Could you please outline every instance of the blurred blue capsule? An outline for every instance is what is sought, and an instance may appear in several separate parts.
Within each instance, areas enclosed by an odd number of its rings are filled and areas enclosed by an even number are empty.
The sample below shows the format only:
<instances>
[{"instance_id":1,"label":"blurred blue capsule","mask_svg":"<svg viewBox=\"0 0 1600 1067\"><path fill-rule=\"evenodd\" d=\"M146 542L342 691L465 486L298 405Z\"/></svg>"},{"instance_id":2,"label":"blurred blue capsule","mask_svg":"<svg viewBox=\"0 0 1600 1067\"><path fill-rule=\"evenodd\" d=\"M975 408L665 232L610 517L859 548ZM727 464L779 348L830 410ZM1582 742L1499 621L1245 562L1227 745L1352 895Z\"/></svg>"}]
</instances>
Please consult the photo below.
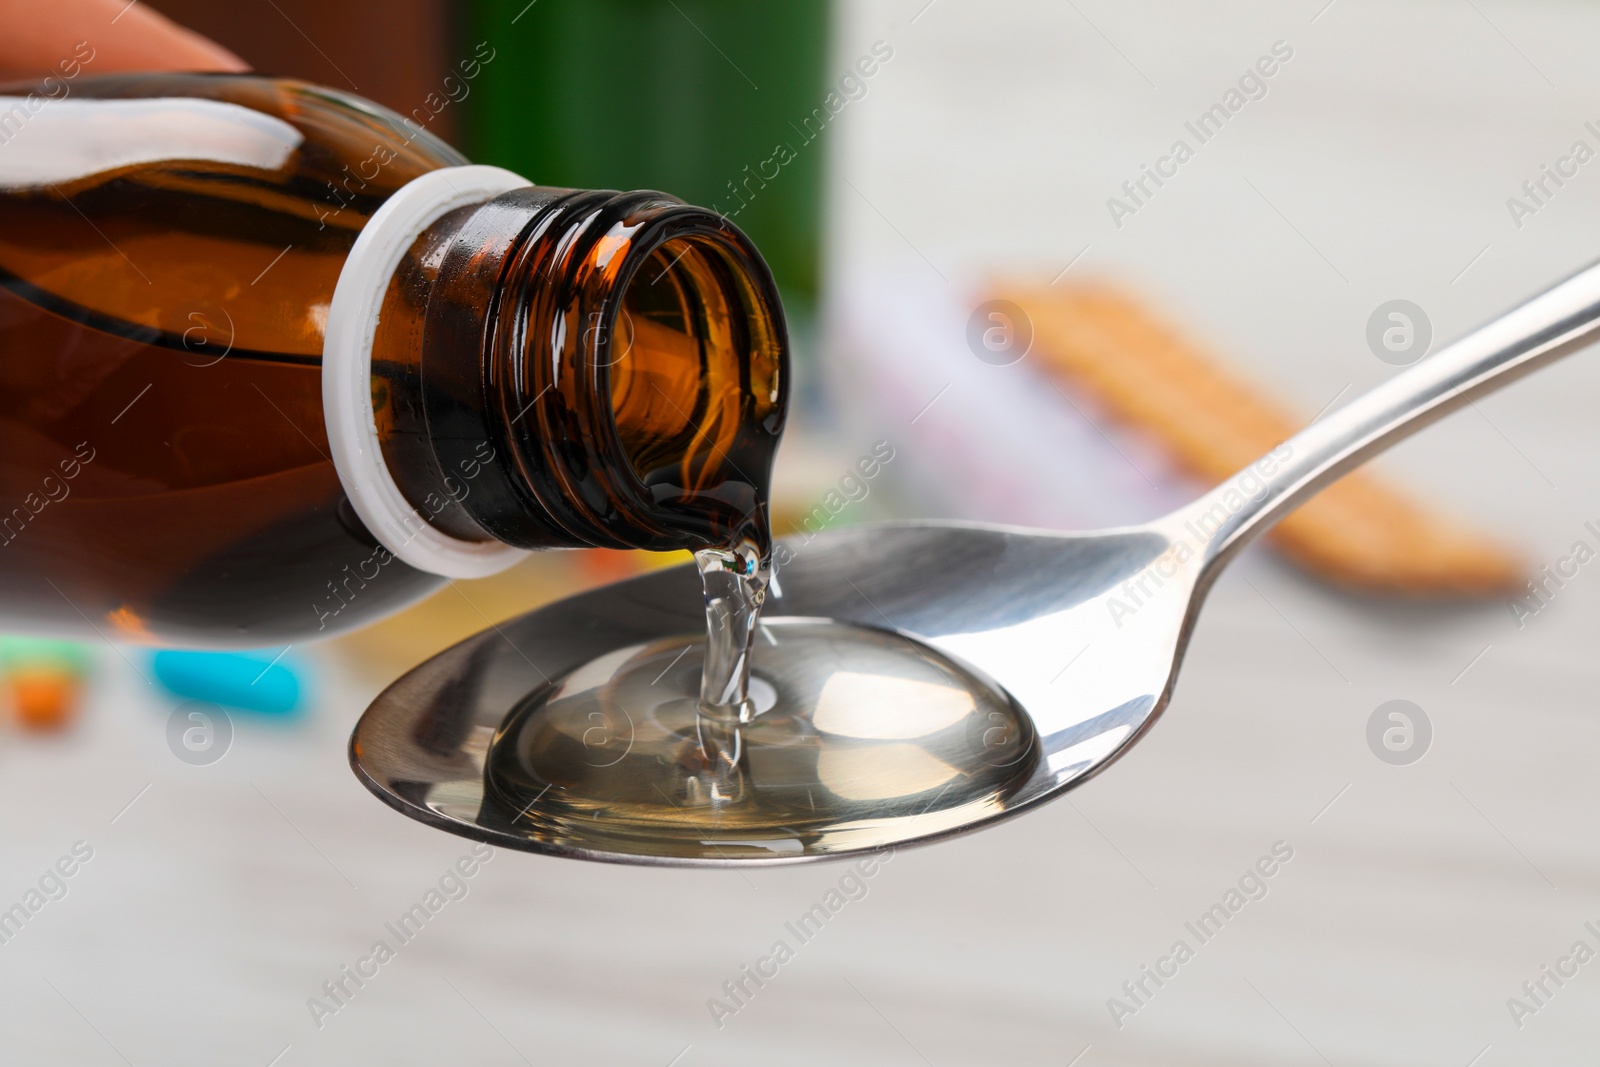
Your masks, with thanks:
<instances>
[{"instance_id":1,"label":"blurred blue capsule","mask_svg":"<svg viewBox=\"0 0 1600 1067\"><path fill-rule=\"evenodd\" d=\"M157 680L171 692L181 697L272 715L285 715L294 711L300 703L302 686L300 678L281 652L247 652L243 653L175 650L161 650L152 655L152 666Z\"/></svg>"}]
</instances>

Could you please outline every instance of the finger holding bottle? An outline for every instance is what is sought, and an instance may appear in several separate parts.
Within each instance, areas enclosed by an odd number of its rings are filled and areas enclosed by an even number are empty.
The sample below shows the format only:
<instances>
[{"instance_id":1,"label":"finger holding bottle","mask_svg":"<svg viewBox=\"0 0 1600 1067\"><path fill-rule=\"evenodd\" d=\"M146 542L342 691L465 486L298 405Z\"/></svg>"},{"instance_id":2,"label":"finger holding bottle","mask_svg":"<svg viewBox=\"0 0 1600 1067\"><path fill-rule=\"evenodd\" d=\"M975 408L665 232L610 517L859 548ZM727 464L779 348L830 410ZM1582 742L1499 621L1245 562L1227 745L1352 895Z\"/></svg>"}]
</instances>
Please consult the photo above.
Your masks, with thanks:
<instances>
[{"instance_id":1,"label":"finger holding bottle","mask_svg":"<svg viewBox=\"0 0 1600 1067\"><path fill-rule=\"evenodd\" d=\"M32 0L0 0L0 80L19 80L56 73L62 60L81 55L80 45L86 42L93 52L94 73L103 74L131 71L177 70L190 71L243 71L249 69L244 61L220 45L178 24L136 0L52 0L44 5Z\"/></svg>"}]
</instances>

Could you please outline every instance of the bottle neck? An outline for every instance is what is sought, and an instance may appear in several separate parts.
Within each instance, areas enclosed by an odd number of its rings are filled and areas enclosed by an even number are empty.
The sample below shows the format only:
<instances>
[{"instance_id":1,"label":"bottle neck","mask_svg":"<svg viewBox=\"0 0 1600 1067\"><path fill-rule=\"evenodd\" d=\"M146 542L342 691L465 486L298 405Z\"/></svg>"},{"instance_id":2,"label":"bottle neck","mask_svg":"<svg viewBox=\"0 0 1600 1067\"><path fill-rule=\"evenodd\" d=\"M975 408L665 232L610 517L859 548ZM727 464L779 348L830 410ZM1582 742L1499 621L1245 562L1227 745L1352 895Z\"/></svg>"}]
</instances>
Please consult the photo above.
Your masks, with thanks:
<instances>
[{"instance_id":1,"label":"bottle neck","mask_svg":"<svg viewBox=\"0 0 1600 1067\"><path fill-rule=\"evenodd\" d=\"M390 282L373 348L374 408L384 460L406 500L434 527L461 540L502 542L520 547L589 546L667 550L757 541L765 553L767 487L787 401L787 336L775 284L759 254L744 235L719 215L653 192L616 193L528 187L447 215L421 235Z\"/></svg>"}]
</instances>

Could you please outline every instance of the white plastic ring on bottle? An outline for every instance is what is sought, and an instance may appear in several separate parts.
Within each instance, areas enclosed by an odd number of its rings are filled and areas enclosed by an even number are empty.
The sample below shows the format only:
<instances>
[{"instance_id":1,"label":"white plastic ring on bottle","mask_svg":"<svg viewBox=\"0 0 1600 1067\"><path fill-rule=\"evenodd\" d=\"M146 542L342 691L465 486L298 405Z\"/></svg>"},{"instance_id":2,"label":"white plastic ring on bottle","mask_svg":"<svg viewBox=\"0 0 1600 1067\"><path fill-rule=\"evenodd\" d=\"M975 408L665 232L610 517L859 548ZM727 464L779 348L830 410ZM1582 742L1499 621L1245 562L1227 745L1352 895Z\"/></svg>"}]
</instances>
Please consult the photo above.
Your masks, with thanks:
<instances>
[{"instance_id":1,"label":"white plastic ring on bottle","mask_svg":"<svg viewBox=\"0 0 1600 1067\"><path fill-rule=\"evenodd\" d=\"M397 558L418 569L453 578L485 577L505 569L524 557L528 551L495 541L467 541L444 534L404 497L387 466L381 450L371 399L371 354L384 294L401 260L423 231L447 213L532 184L510 171L491 166L471 165L434 170L407 183L379 207L357 237L340 273L326 319L322 377L325 423L335 469L352 507L374 537Z\"/></svg>"}]
</instances>

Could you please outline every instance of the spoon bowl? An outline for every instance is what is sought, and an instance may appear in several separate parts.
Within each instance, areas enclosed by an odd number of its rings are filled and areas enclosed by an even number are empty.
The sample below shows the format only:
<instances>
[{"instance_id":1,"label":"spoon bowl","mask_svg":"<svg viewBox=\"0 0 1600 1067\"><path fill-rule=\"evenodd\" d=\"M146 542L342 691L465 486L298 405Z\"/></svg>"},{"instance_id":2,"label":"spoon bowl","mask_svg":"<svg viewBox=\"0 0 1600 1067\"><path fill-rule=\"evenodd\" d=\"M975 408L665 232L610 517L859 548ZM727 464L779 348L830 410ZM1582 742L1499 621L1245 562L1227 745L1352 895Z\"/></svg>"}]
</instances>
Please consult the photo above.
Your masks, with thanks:
<instances>
[{"instance_id":1,"label":"spoon bowl","mask_svg":"<svg viewBox=\"0 0 1600 1067\"><path fill-rule=\"evenodd\" d=\"M472 637L409 672L378 697L356 726L349 751L356 774L378 797L408 816L452 832L513 849L624 863L711 866L794 863L923 843L990 824L1079 786L1112 764L1148 730L1167 704L1207 588L1239 549L1321 488L1361 462L1469 401L1590 343L1600 322L1599 264L1571 277L1316 422L1192 504L1143 527L1075 534L972 524L920 522L853 527L786 542L752 659L752 694L793 714L764 714L720 734L689 712L705 618L698 574L692 565L659 572L554 603ZM722 755L749 772L733 781L686 774L685 753ZM873 649L919 652L874 660Z\"/></svg>"},{"instance_id":2,"label":"spoon bowl","mask_svg":"<svg viewBox=\"0 0 1600 1067\"><path fill-rule=\"evenodd\" d=\"M823 534L796 548L767 604L751 671L759 711L763 686L799 686L816 693L874 669L851 658L851 647L909 637L930 654L940 670L968 676L943 697L904 666L928 671L922 659L901 657L892 678L912 699L899 702L891 725L867 708L857 723L820 722L830 707L810 700L821 740L780 783L810 789L807 804L774 803L771 817L710 825L679 813L669 785L628 764L647 750L660 719L640 700L570 714L565 751L540 741L565 774L544 773L515 788L517 769L489 775L495 743L519 706L532 702L548 720L547 690L620 653L646 660L641 678L669 668L684 677L667 692L691 691L698 678L698 656L667 663L676 644L697 648L703 623L698 574L692 565L665 570L561 601L470 638L403 677L382 694L358 725L350 749L357 774L382 800L423 822L508 847L595 859L699 865L792 862L934 839L970 829L1040 801L1104 768L1149 726L1166 702L1185 621L1171 610L1187 603L1198 568L1176 564L1143 596L1136 582L1159 561L1176 560L1171 540L1153 528L1074 536L977 525L910 523L856 527ZM524 806L552 783L580 799L560 825L528 823ZM827 650L789 652L815 619L861 630L854 642ZM783 745L753 733L745 742L753 751ZM1124 615L1119 605L1130 595L1142 605ZM930 600L929 575L943 576ZM1143 650L1130 660L1129 637Z\"/></svg>"}]
</instances>

